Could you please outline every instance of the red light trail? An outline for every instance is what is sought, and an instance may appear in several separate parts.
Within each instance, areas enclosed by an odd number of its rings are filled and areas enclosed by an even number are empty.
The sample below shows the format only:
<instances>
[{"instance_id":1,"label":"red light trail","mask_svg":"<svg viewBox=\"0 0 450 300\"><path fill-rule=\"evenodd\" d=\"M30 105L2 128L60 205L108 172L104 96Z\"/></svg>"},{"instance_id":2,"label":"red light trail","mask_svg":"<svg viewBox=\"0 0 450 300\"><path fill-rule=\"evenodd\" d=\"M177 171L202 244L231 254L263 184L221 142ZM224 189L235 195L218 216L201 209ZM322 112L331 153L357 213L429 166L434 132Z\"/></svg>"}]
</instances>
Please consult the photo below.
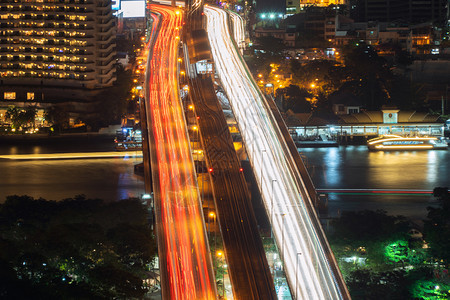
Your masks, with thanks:
<instances>
[{"instance_id":1,"label":"red light trail","mask_svg":"<svg viewBox=\"0 0 450 300\"><path fill-rule=\"evenodd\" d=\"M182 13L179 9L167 6L151 4L153 22L152 31L153 41L150 47L147 69L146 103L147 126L149 133L149 145L152 169L153 187L155 199L155 214L157 227L162 289L163 299L216 299L216 291L211 261L194 167L189 144L185 121L178 91L177 73L178 69L177 61L182 22Z\"/></svg>"}]
</instances>

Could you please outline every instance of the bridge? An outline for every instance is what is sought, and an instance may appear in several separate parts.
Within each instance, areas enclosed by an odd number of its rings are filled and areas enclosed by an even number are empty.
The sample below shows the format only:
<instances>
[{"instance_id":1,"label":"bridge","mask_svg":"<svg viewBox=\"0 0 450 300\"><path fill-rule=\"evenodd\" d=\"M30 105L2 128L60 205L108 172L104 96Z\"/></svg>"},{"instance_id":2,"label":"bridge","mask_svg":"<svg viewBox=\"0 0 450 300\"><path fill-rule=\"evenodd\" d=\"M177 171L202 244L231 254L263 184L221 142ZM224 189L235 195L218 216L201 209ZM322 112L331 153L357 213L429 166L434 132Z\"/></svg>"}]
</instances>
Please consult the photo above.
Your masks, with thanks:
<instances>
[{"instance_id":1,"label":"bridge","mask_svg":"<svg viewBox=\"0 0 450 300\"><path fill-rule=\"evenodd\" d=\"M204 11L206 17L207 31L217 74L232 106L263 200L284 265L289 285L295 299L350 299L349 295L314 208L315 190L303 164L276 107L259 90L244 62L237 45L231 37L227 12L213 7L206 7ZM144 157L147 167L146 175L150 176L150 164L155 198L156 218L161 269L162 294L164 299L207 299L216 297L216 293L198 190L187 135L186 126L181 110L176 76L181 24L181 14L176 8L150 4L153 19L151 49L148 62L143 118L145 124L144 147ZM185 32L196 31L202 25L203 7L201 1L188 2L186 15L196 16L194 24L187 24ZM262 299L254 293L251 299ZM241 21L234 16L234 24Z\"/></svg>"}]
</instances>

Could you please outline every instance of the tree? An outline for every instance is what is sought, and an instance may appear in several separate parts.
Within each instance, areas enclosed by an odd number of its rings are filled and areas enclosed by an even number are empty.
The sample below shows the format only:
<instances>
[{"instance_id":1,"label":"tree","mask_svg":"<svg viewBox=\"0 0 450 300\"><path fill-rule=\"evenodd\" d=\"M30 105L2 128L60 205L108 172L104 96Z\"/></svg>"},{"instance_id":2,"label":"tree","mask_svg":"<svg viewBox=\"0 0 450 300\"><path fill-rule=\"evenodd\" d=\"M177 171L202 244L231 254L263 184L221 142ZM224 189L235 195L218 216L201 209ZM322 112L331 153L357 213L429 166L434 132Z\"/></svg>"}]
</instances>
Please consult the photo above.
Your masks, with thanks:
<instances>
[{"instance_id":1,"label":"tree","mask_svg":"<svg viewBox=\"0 0 450 300\"><path fill-rule=\"evenodd\" d=\"M369 269L358 269L350 273L346 280L347 285L351 294L353 299L366 299L370 300L387 299L409 299L408 282L405 271L397 271L381 272L379 273L370 271Z\"/></svg>"},{"instance_id":2,"label":"tree","mask_svg":"<svg viewBox=\"0 0 450 300\"><path fill-rule=\"evenodd\" d=\"M348 67L353 79L353 88L359 89L359 93L363 95L362 99L365 100L365 106L369 109L377 109L387 102L390 98L390 86L392 78L392 74L385 60L378 55L373 47L370 46L363 43L359 43L354 46L349 45L343 49L343 54L346 66Z\"/></svg>"},{"instance_id":3,"label":"tree","mask_svg":"<svg viewBox=\"0 0 450 300\"><path fill-rule=\"evenodd\" d=\"M62 131L63 129L67 129L69 125L69 114L67 110L63 107L61 106L51 106L44 114L44 118L47 122L51 124L53 129L58 133Z\"/></svg>"},{"instance_id":4,"label":"tree","mask_svg":"<svg viewBox=\"0 0 450 300\"><path fill-rule=\"evenodd\" d=\"M36 114L36 108L31 106L29 106L24 109L19 108L14 106L10 106L12 107L9 107L5 115L6 119L10 120L12 123L12 128L17 129L21 128L25 125L32 124L34 125Z\"/></svg>"},{"instance_id":5,"label":"tree","mask_svg":"<svg viewBox=\"0 0 450 300\"><path fill-rule=\"evenodd\" d=\"M11 289L20 286L29 286L37 295L46 299L80 299L142 297L146 291L143 285L148 265L156 255L156 244L147 222L147 209L137 200L126 200L115 203L106 203L100 200L92 200L79 196L58 202L24 196L8 196L5 202L0 205L0 229L2 233L0 240L0 266L5 266L3 273L13 285L9 286L0 284L0 295L17 295L17 291Z\"/></svg>"},{"instance_id":6,"label":"tree","mask_svg":"<svg viewBox=\"0 0 450 300\"><path fill-rule=\"evenodd\" d=\"M415 283L411 288L411 293L414 299L423 299L427 300L438 299L450 299L450 284L444 282L440 282L436 280L420 280Z\"/></svg>"},{"instance_id":7,"label":"tree","mask_svg":"<svg viewBox=\"0 0 450 300\"><path fill-rule=\"evenodd\" d=\"M425 238L429 245L432 254L436 259L443 260L447 266L450 262L450 238L449 240L450 232L450 202L448 188L444 187L445 188L434 188L434 196L437 197L440 203L440 207L437 208L429 207L427 218L424 225L424 232Z\"/></svg>"},{"instance_id":8,"label":"tree","mask_svg":"<svg viewBox=\"0 0 450 300\"><path fill-rule=\"evenodd\" d=\"M306 100L312 96L306 89L302 89L296 85L290 85L285 88L281 88L277 89L277 98L282 96L283 102L283 110L291 110L295 113L307 113L311 112L312 107L310 102Z\"/></svg>"},{"instance_id":9,"label":"tree","mask_svg":"<svg viewBox=\"0 0 450 300\"><path fill-rule=\"evenodd\" d=\"M403 216L388 216L385 211L380 210L374 211L365 210L356 212L343 212L340 218L333 222L334 233L330 237L330 241L333 246L341 249L341 256L361 256L365 257L365 265L375 270L389 270L390 266L386 265L386 246L387 246L398 240L407 240L408 224Z\"/></svg>"},{"instance_id":10,"label":"tree","mask_svg":"<svg viewBox=\"0 0 450 300\"><path fill-rule=\"evenodd\" d=\"M389 243L385 248L385 254L389 261L396 262L394 263L400 262L404 263L407 258L408 258L409 252L408 242L405 240L399 240L392 243Z\"/></svg>"}]
</instances>

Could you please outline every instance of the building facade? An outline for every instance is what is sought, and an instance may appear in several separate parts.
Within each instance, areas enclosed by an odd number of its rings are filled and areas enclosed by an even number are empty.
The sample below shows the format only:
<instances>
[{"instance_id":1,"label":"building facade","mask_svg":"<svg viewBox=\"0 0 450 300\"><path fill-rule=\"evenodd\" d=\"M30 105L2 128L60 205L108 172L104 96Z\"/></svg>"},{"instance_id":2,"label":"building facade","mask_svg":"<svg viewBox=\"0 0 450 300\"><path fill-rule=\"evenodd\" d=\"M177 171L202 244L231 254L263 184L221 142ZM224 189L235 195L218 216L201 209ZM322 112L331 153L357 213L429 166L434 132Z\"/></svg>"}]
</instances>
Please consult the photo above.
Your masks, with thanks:
<instances>
[{"instance_id":1,"label":"building facade","mask_svg":"<svg viewBox=\"0 0 450 300\"><path fill-rule=\"evenodd\" d=\"M347 4L347 0L286 0L286 13L287 15L291 15L296 14L302 12L305 8L309 6L326 7L330 5L340 5Z\"/></svg>"},{"instance_id":2,"label":"building facade","mask_svg":"<svg viewBox=\"0 0 450 300\"><path fill-rule=\"evenodd\" d=\"M7 101L45 101L45 96L42 91L48 88L75 89L93 90L111 86L115 80L115 23L110 0L0 0L0 73L1 77L0 86L0 100ZM66 96L61 93L60 97Z\"/></svg>"}]
</instances>

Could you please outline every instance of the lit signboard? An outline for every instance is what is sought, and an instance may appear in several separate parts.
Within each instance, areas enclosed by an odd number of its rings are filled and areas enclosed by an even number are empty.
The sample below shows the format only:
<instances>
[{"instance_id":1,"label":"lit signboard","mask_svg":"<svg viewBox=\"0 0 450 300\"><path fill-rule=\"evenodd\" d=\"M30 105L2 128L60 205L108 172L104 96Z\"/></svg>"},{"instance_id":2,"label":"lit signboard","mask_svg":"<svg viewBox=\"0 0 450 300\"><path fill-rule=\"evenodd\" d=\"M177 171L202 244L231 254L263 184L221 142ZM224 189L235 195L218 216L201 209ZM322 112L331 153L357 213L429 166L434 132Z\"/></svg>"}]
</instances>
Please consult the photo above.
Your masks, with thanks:
<instances>
[{"instance_id":1,"label":"lit signboard","mask_svg":"<svg viewBox=\"0 0 450 300\"><path fill-rule=\"evenodd\" d=\"M123 18L140 18L145 17L146 2L144 0L142 1L133 1L135 0L130 1L126 1L122 0L120 3L120 8L123 13Z\"/></svg>"}]
</instances>

